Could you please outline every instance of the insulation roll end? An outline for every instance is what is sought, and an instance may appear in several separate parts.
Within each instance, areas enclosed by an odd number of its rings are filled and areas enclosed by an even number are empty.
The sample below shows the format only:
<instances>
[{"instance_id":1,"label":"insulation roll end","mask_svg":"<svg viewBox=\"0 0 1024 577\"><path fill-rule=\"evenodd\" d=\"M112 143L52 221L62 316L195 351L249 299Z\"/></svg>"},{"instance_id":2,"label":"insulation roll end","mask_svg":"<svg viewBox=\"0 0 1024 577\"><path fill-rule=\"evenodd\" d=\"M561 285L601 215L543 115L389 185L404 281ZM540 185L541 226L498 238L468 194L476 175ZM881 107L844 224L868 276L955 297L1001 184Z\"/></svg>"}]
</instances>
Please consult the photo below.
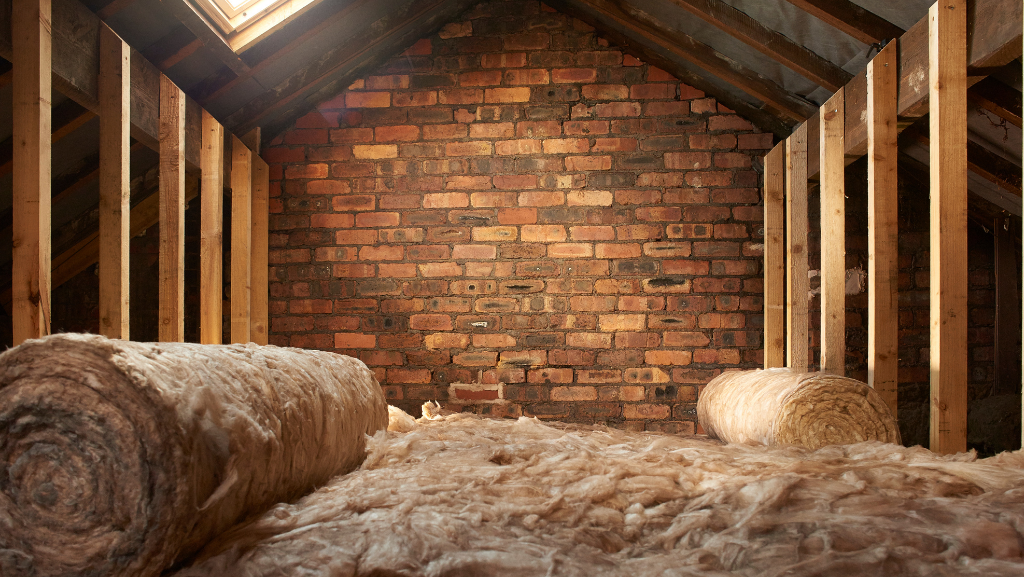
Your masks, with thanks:
<instances>
[{"instance_id":1,"label":"insulation roll end","mask_svg":"<svg viewBox=\"0 0 1024 577\"><path fill-rule=\"evenodd\" d=\"M853 379L822 373L798 373L784 368L774 369L726 372L713 379L702 392L697 408L699 422L710 437L733 443L776 445L798 445L814 449L825 446L871 441L900 444L901 440L896 419L879 395L865 383Z\"/></svg>"}]
</instances>

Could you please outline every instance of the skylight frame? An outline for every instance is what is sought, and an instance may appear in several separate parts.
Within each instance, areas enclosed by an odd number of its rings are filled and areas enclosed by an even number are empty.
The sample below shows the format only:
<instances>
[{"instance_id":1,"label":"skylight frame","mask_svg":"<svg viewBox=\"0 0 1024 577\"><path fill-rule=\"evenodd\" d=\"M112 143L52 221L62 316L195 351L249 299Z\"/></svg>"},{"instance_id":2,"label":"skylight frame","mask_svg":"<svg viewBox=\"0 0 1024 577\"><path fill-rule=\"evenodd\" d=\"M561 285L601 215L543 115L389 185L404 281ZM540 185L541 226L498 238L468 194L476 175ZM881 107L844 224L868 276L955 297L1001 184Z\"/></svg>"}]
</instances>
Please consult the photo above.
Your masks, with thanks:
<instances>
[{"instance_id":1,"label":"skylight frame","mask_svg":"<svg viewBox=\"0 0 1024 577\"><path fill-rule=\"evenodd\" d=\"M244 0L236 7L232 5L230 0L192 0L213 23L225 34L231 34L242 30L249 26L254 24L283 4L290 4L293 0Z\"/></svg>"},{"instance_id":2,"label":"skylight frame","mask_svg":"<svg viewBox=\"0 0 1024 577\"><path fill-rule=\"evenodd\" d=\"M205 22L208 27L228 45L233 52L241 54L275 32L300 15L325 0L243 0L236 8L230 5L231 0L185 0L190 3L193 11ZM221 6L225 6L230 12L225 12ZM233 17L228 13L234 13Z\"/></svg>"}]
</instances>

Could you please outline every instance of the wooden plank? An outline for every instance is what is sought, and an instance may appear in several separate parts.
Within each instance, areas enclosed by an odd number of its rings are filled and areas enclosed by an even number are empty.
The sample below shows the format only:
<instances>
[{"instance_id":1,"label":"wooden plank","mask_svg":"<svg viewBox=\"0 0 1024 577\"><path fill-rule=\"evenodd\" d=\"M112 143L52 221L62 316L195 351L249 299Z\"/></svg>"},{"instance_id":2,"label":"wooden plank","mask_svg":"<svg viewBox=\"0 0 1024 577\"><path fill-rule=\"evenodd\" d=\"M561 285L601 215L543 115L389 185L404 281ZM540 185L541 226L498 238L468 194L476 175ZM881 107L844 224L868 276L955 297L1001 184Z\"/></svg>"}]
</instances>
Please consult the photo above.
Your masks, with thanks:
<instances>
[{"instance_id":1,"label":"wooden plank","mask_svg":"<svg viewBox=\"0 0 1024 577\"><path fill-rule=\"evenodd\" d=\"M1024 322L1022 324L1022 337L1021 341L1022 345L1021 357L1022 367L1022 395L1021 436L1022 434L1021 445L1024 449ZM1024 293L1022 296L1022 308L1021 319L1024 321ZM1022 170L1024 170L1024 149L1022 149ZM1022 288L1024 288L1024 278L1022 278ZM1022 174L1022 182L1024 182L1024 174ZM1024 275L1024 265L1021 269ZM1024 41L1024 35L1022 35L1022 41ZM1022 58L1022 63L1024 63L1024 58ZM1024 236L1024 232L1022 232L1022 236Z\"/></svg>"},{"instance_id":2,"label":"wooden plank","mask_svg":"<svg viewBox=\"0 0 1024 577\"><path fill-rule=\"evenodd\" d=\"M970 87L968 91L969 100L978 107L988 111L1020 128L1022 124L1022 94L993 77L988 77Z\"/></svg>"},{"instance_id":3,"label":"wooden plank","mask_svg":"<svg viewBox=\"0 0 1024 577\"><path fill-rule=\"evenodd\" d=\"M101 108L99 134L100 157L99 162L99 233L100 243L99 266L99 299L100 333L109 338L129 339L129 293L130 146L130 49L124 41L105 25L101 27L99 92Z\"/></svg>"},{"instance_id":4,"label":"wooden plank","mask_svg":"<svg viewBox=\"0 0 1024 577\"><path fill-rule=\"evenodd\" d=\"M237 137L232 136L231 157L231 339L232 343L248 343L251 338L251 295L252 193L251 181L252 175L252 154Z\"/></svg>"},{"instance_id":5,"label":"wooden plank","mask_svg":"<svg viewBox=\"0 0 1024 577\"><path fill-rule=\"evenodd\" d=\"M671 0L674 4L697 16L706 22L717 27L763 54L777 61L823 87L830 92L834 92L847 83L852 75L841 68L781 34L763 25L746 14L719 0Z\"/></svg>"},{"instance_id":6,"label":"wooden plank","mask_svg":"<svg viewBox=\"0 0 1024 577\"><path fill-rule=\"evenodd\" d=\"M785 197L786 143L781 141L765 157L764 202L764 236L765 240L764 259L764 368L785 367L785 301L786 297L785 280Z\"/></svg>"},{"instance_id":7,"label":"wooden plank","mask_svg":"<svg viewBox=\"0 0 1024 577\"><path fill-rule=\"evenodd\" d=\"M786 259L788 265L786 310L787 314L787 339L786 344L787 366L799 372L806 372L808 368L808 252L807 147L807 123L800 125L786 141L786 239L787 244Z\"/></svg>"},{"instance_id":8,"label":"wooden plank","mask_svg":"<svg viewBox=\"0 0 1024 577\"><path fill-rule=\"evenodd\" d=\"M1010 232L1011 218L998 217L993 222L995 294L995 320L994 351L995 381L992 394L1013 394L1021 377L1017 356L1018 331L1020 326L1020 306L1017 301L1018 293L1016 255L1013 236Z\"/></svg>"},{"instance_id":9,"label":"wooden plank","mask_svg":"<svg viewBox=\"0 0 1024 577\"><path fill-rule=\"evenodd\" d=\"M261 158L254 155L252 161L252 226L251 249L251 342L263 345L268 344L269 312L269 165Z\"/></svg>"},{"instance_id":10,"label":"wooden plank","mask_svg":"<svg viewBox=\"0 0 1024 577\"><path fill-rule=\"evenodd\" d=\"M845 118L844 92L841 88L820 109L820 141L821 175L820 198L821 270L821 370L828 373L845 376L845 168L843 143Z\"/></svg>"},{"instance_id":11,"label":"wooden plank","mask_svg":"<svg viewBox=\"0 0 1024 577\"><path fill-rule=\"evenodd\" d=\"M929 47L930 209L930 317L931 330L930 359L931 408L930 449L938 453L947 454L966 451L967 383L967 249L966 244L967 230L966 19L966 0L946 0L932 6L928 15Z\"/></svg>"},{"instance_id":12,"label":"wooden plank","mask_svg":"<svg viewBox=\"0 0 1024 577\"><path fill-rule=\"evenodd\" d=\"M17 345L28 339L48 335L50 328L50 266L51 108L51 0L25 0L17 2L12 11L13 47L13 126L14 144L13 205L14 209L12 291L13 343Z\"/></svg>"},{"instance_id":13,"label":"wooden plank","mask_svg":"<svg viewBox=\"0 0 1024 577\"><path fill-rule=\"evenodd\" d=\"M817 18L865 44L871 44L898 37L903 33L902 29L894 25L886 20L848 0L787 0L792 4L811 14Z\"/></svg>"},{"instance_id":14,"label":"wooden plank","mask_svg":"<svg viewBox=\"0 0 1024 577\"><path fill-rule=\"evenodd\" d=\"M160 108L160 130L159 191L160 199L159 310L159 338L161 342L180 342L184 340L184 253L185 167L184 155L185 141L185 94L165 76L161 75Z\"/></svg>"},{"instance_id":15,"label":"wooden plank","mask_svg":"<svg viewBox=\"0 0 1024 577\"><path fill-rule=\"evenodd\" d=\"M262 132L261 127L256 127L240 138L244 145L252 152L254 156L258 156L260 153Z\"/></svg>"},{"instance_id":16,"label":"wooden plank","mask_svg":"<svg viewBox=\"0 0 1024 577\"><path fill-rule=\"evenodd\" d=\"M868 384L876 390L895 416L897 412L898 357L898 268L897 91L898 82L896 44L890 43L872 60L867 69L868 191Z\"/></svg>"},{"instance_id":17,"label":"wooden plank","mask_svg":"<svg viewBox=\"0 0 1024 577\"><path fill-rule=\"evenodd\" d=\"M201 230L200 257L200 342L204 344L221 344L223 331L223 250L224 142L225 134L221 124L204 110L202 119L203 127L201 162Z\"/></svg>"},{"instance_id":18,"label":"wooden plank","mask_svg":"<svg viewBox=\"0 0 1024 577\"><path fill-rule=\"evenodd\" d=\"M102 22L91 10L77 0L52 0L52 87L95 114L100 112L98 89L99 63L99 33ZM159 71L132 49L132 137L143 142L154 150L158 150L158 136ZM12 60L11 28L3 13L10 13L13 0L0 0L0 57ZM197 147L193 150L186 149L186 160L191 168L199 168L199 151ZM197 115L195 121L186 126L187 133L198 135L201 129Z\"/></svg>"}]
</instances>

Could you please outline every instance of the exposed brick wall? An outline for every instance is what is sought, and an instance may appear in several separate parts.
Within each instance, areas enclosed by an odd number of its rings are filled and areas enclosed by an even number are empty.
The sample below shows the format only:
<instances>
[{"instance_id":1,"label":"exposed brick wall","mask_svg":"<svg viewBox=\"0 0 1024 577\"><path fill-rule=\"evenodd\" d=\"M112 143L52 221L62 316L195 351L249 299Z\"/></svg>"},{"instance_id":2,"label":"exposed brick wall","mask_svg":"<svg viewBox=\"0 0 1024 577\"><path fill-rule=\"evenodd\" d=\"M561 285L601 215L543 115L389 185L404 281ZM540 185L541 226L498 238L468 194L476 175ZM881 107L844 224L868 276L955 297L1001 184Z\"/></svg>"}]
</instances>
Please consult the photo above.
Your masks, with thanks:
<instances>
[{"instance_id":1,"label":"exposed brick wall","mask_svg":"<svg viewBox=\"0 0 1024 577\"><path fill-rule=\"evenodd\" d=\"M697 388L723 369L758 366L761 359L761 220L759 177L750 165L772 145L772 138L698 90L609 46L584 24L533 2L495 2L480 5L301 119L264 152L272 170L271 341L276 344L333 350L359 357L375 370L392 403L414 411L426 399L488 413L616 423L633 428L694 432ZM485 384L450 395L449 382Z\"/></svg>"}]
</instances>

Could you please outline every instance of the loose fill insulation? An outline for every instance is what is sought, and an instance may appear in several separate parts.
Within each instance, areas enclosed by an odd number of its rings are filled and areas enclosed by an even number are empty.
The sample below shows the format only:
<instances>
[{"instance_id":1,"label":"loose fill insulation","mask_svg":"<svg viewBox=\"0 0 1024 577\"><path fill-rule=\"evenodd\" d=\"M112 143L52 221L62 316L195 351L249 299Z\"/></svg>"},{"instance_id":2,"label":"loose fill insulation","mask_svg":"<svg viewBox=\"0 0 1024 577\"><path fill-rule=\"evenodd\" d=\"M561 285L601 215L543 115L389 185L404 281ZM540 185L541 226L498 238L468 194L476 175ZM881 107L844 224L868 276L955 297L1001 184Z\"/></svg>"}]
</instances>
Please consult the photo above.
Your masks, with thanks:
<instances>
[{"instance_id":1,"label":"loose fill insulation","mask_svg":"<svg viewBox=\"0 0 1024 577\"><path fill-rule=\"evenodd\" d=\"M970 453L944 458L923 449L871 442L819 449L726 445L706 439L620 431L598 427L544 424L534 419L490 420L462 414L415 421L393 410L390 431L377 433L369 443L367 459L358 471L340 477L295 504L280 504L249 524L231 531L202 552L198 563L175 577L270 576L336 577L405 576L610 576L953 575L1024 576L1021 554L1024 528L1024 454L1016 452L978 461Z\"/></svg>"},{"instance_id":2,"label":"loose fill insulation","mask_svg":"<svg viewBox=\"0 0 1024 577\"><path fill-rule=\"evenodd\" d=\"M250 345L217 346L176 343L135 343L88 335L59 335L30 341L0 355L0 575L154 575L194 553L211 538L278 503L292 501L361 463L365 455L365 436L387 426L387 407L373 374L358 360L330 353Z\"/></svg>"},{"instance_id":3,"label":"loose fill insulation","mask_svg":"<svg viewBox=\"0 0 1024 577\"><path fill-rule=\"evenodd\" d=\"M798 373L785 368L761 370L725 372L712 380L701 393L697 407L698 419L707 434L711 437L734 443L760 444L768 446L794 444L814 449L835 444L848 444L874 440L890 443L901 443L896 421L880 396L865 383L853 379L822 373Z\"/></svg>"}]
</instances>

